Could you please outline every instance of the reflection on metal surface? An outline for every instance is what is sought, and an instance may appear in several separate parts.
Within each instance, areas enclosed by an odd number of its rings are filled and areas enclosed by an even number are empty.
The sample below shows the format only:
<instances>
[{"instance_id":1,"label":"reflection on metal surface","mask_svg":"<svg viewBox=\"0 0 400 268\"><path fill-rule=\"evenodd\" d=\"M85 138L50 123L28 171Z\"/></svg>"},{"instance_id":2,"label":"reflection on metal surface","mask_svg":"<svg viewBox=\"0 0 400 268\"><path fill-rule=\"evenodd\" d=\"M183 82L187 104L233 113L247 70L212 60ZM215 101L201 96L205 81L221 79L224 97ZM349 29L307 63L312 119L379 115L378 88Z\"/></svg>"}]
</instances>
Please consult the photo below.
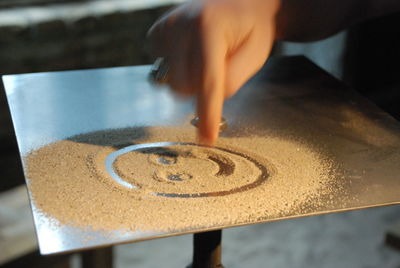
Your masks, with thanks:
<instances>
[{"instance_id":1,"label":"reflection on metal surface","mask_svg":"<svg viewBox=\"0 0 400 268\"><path fill-rule=\"evenodd\" d=\"M106 157L105 164L106 170L117 183L129 189L136 190L140 189L140 187L128 182L122 178L114 168L114 164L118 157L131 152L143 152L156 158L161 164L172 165L176 162L178 155L173 153L168 147L171 146L193 146L205 148L209 148L193 143L169 142L160 142L158 143L148 143L132 145L118 150L110 154ZM254 164L259 169L261 173L255 181L235 188L231 190L210 192L190 193L172 193L152 192L151 194L157 196L181 198L193 198L217 196L222 196L245 191L256 187L267 180L269 176L269 173L266 167L253 158L245 154L233 151L225 148L215 147L211 149L238 156L247 160ZM208 156L208 159L218 165L219 170L215 176L230 176L234 171L234 164L228 159L224 162L213 156ZM182 173L176 174L168 174L166 177L167 180L176 181L183 181L191 179L191 175ZM168 156L168 160L164 158Z\"/></svg>"},{"instance_id":2,"label":"reflection on metal surface","mask_svg":"<svg viewBox=\"0 0 400 268\"><path fill-rule=\"evenodd\" d=\"M184 100L177 98L167 90L156 88L149 84L146 76L149 71L149 66L137 66L135 67L118 67L105 70L69 71L61 72L28 74L3 76L3 80L6 86L7 98L11 102L14 126L18 136L18 145L21 153L25 154L46 144L82 133L92 132L106 128L120 128L133 125L148 126L156 125L160 122L177 125L187 119L187 113L193 113L193 104L191 100ZM37 122L38 118L42 118L49 123ZM34 90L17 90L31 88L34 84ZM35 128L40 127L40 132ZM37 85L34 81L40 81Z\"/></svg>"},{"instance_id":3,"label":"reflection on metal surface","mask_svg":"<svg viewBox=\"0 0 400 268\"><path fill-rule=\"evenodd\" d=\"M221 119L220 125L219 123L219 131L222 132L227 129L228 125L226 120L223 116ZM191 124L196 127L198 127L200 119L199 117L196 117L191 120Z\"/></svg>"},{"instance_id":4,"label":"reflection on metal surface","mask_svg":"<svg viewBox=\"0 0 400 268\"><path fill-rule=\"evenodd\" d=\"M183 173L180 173L176 174L171 174L167 175L167 179L171 181L184 181L189 180L193 177L191 175Z\"/></svg>"}]
</instances>

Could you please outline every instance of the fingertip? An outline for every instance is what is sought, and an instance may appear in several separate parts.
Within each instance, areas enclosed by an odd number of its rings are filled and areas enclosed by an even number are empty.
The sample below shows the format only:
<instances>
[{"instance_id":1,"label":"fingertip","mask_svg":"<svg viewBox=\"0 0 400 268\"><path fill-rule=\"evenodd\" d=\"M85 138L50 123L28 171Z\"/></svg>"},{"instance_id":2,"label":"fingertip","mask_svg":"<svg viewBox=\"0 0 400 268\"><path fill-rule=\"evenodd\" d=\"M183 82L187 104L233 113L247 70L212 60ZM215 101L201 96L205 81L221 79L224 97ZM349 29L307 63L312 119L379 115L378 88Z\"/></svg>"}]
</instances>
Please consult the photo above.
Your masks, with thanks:
<instances>
[{"instance_id":1,"label":"fingertip","mask_svg":"<svg viewBox=\"0 0 400 268\"><path fill-rule=\"evenodd\" d=\"M210 147L214 146L218 138L219 134L219 125L217 124L212 124L212 122L208 121L201 122L201 119L200 119L198 131L198 134L199 142L201 145Z\"/></svg>"},{"instance_id":2,"label":"fingertip","mask_svg":"<svg viewBox=\"0 0 400 268\"><path fill-rule=\"evenodd\" d=\"M217 139L217 135L203 135L200 130L199 133L199 144L203 146L212 147L215 145Z\"/></svg>"}]
</instances>

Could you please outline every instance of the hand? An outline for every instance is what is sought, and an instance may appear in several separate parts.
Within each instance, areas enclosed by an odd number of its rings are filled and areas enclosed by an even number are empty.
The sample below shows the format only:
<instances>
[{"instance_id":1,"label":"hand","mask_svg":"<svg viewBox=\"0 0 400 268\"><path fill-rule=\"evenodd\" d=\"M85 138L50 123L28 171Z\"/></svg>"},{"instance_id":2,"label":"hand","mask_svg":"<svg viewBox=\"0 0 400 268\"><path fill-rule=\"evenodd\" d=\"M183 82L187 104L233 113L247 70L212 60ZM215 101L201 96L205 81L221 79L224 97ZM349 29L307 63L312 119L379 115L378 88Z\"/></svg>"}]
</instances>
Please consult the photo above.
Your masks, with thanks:
<instances>
[{"instance_id":1,"label":"hand","mask_svg":"<svg viewBox=\"0 0 400 268\"><path fill-rule=\"evenodd\" d=\"M168 82L171 88L180 94L197 96L197 112L200 119L199 126L199 139L202 144L212 146L217 139L224 100L236 93L243 84L261 68L269 55L275 38L275 17L279 4L279 0L194 0L186 3L173 10L157 21L148 32L151 49L154 55L166 58L169 64Z\"/></svg>"}]
</instances>

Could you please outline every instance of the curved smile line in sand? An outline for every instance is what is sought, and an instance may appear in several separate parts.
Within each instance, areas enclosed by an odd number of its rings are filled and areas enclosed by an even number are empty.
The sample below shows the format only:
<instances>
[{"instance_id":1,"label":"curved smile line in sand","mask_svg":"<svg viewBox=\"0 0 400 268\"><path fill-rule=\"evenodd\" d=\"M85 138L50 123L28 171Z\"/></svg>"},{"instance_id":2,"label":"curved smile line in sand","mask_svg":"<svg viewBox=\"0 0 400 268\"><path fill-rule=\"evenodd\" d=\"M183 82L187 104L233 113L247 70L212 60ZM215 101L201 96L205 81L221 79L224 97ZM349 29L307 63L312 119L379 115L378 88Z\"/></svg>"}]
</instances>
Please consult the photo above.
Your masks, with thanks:
<instances>
[{"instance_id":1,"label":"curved smile line in sand","mask_svg":"<svg viewBox=\"0 0 400 268\"><path fill-rule=\"evenodd\" d=\"M221 151L225 154L233 154L239 157L241 157L251 162L259 169L261 173L255 181L230 190L210 192L192 193L169 193L153 192L152 194L156 196L186 198L206 197L217 196L222 196L245 191L256 187L266 181L269 177L269 173L266 167L254 159L247 155L223 148L217 147L212 147L213 150ZM114 167L114 164L118 157L131 152L139 152L151 149L161 149L170 146L196 146L206 148L208 148L194 143L174 142L159 142L155 143L148 143L131 145L118 150L109 154L105 160L105 167L110 176L119 184L129 189L134 189L132 190L141 189L138 186L128 182L121 177L116 171ZM230 172L234 172L234 166L227 165L216 159L209 157L208 159L216 163L220 169L219 173ZM171 180L175 180L180 181L179 174L177 174L172 176ZM162 159L158 160L162 163L169 164L168 160Z\"/></svg>"}]
</instances>

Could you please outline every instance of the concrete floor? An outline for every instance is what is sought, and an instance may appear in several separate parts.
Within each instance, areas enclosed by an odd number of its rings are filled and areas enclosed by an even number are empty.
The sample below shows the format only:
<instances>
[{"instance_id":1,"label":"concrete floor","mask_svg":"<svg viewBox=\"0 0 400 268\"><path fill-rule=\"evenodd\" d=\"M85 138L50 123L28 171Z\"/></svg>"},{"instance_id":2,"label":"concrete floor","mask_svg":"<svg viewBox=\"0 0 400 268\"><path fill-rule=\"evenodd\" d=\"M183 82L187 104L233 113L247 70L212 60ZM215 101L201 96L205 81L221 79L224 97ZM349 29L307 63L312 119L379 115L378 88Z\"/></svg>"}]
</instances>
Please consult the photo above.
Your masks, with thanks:
<instances>
[{"instance_id":1,"label":"concrete floor","mask_svg":"<svg viewBox=\"0 0 400 268\"><path fill-rule=\"evenodd\" d=\"M391 207L377 208L350 212L297 219L223 230L223 263L226 268L261 267L282 267L286 268L299 267L335 268L339 267L360 268L374 267L385 268L400 268L400 251L393 250L384 244L384 238L385 230L392 225L400 222L400 205ZM115 267L120 268L130 267L151 268L165 267L178 268L183 268L190 263L192 252L192 235L186 235L177 237L167 238L119 246L115 247Z\"/></svg>"}]
</instances>

